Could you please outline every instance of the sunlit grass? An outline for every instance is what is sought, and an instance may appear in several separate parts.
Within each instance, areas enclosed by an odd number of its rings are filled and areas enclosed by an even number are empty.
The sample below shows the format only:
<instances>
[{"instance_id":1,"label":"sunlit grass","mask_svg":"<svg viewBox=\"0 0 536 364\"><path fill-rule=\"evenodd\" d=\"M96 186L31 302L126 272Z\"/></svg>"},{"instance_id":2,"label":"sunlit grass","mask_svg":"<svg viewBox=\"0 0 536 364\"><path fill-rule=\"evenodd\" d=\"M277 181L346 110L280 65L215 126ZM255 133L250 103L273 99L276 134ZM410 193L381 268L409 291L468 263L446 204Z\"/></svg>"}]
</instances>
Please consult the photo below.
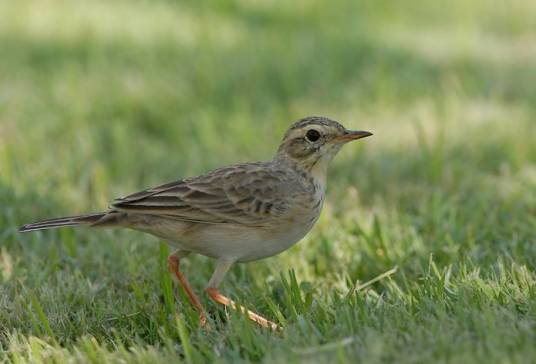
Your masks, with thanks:
<instances>
[{"instance_id":1,"label":"sunlit grass","mask_svg":"<svg viewBox=\"0 0 536 364\"><path fill-rule=\"evenodd\" d=\"M164 1L0 1L0 331L1 359L17 362L236 362L240 361L291 362L526 362L535 356L536 326L536 122L535 4L522 0L491 5L485 0L440 2L366 0L354 2L197 1L176 3ZM105 209L111 198L230 163L271 158L285 129L295 119L314 114L330 116L353 128L373 131L373 137L345 148L331 166L326 206L316 228L299 244L277 257L233 268L221 288L233 298L284 324L286 333L280 336L261 330L236 313L226 312L203 297L211 313L209 328L201 329L182 292L171 288L164 261L166 249L156 238L129 231L62 230L23 235L15 232L20 224L41 218ZM182 266L195 289L201 293L211 274L214 263L204 257L189 257Z\"/></svg>"}]
</instances>

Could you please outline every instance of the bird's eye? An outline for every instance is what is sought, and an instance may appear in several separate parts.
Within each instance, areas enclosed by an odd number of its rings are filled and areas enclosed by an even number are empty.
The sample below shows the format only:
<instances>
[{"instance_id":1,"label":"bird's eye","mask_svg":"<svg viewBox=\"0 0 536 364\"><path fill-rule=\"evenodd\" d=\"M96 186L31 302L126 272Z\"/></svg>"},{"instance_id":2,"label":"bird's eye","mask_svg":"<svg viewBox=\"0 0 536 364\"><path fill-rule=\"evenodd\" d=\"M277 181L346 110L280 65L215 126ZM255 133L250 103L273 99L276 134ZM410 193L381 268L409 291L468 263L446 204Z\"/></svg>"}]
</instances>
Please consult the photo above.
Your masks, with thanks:
<instances>
[{"instance_id":1,"label":"bird's eye","mask_svg":"<svg viewBox=\"0 0 536 364\"><path fill-rule=\"evenodd\" d=\"M315 142L320 138L320 134L317 130L311 129L309 130L308 130L306 134L306 138L308 141Z\"/></svg>"}]
</instances>

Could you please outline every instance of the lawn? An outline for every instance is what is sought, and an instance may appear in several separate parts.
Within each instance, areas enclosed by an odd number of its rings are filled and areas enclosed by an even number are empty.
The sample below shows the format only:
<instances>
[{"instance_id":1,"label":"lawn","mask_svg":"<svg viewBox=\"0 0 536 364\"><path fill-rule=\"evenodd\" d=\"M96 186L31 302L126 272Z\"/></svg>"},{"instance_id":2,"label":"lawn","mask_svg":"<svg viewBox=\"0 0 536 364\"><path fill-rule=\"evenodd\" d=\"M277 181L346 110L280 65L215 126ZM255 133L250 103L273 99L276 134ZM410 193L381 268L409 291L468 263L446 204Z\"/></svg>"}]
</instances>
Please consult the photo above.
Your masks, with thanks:
<instances>
[{"instance_id":1,"label":"lawn","mask_svg":"<svg viewBox=\"0 0 536 364\"><path fill-rule=\"evenodd\" d=\"M8 362L225 363L248 362L382 362L521 363L536 361L536 1L493 2L483 0L421 1L183 1L18 1L0 0L0 360ZM289 123L308 115L326 115L351 128L373 131L374 136L344 148L330 168L327 201L318 224L304 240L279 256L233 267L221 287L223 292L285 326L283 334L274 334L202 297L211 313L208 327L200 328L195 312L167 273L165 261L168 246L149 235L123 230L64 229L22 235L16 232L21 224L44 218L102 210L115 197L235 162L270 159ZM182 266L196 292L203 290L215 265L207 258L192 255Z\"/></svg>"}]
</instances>

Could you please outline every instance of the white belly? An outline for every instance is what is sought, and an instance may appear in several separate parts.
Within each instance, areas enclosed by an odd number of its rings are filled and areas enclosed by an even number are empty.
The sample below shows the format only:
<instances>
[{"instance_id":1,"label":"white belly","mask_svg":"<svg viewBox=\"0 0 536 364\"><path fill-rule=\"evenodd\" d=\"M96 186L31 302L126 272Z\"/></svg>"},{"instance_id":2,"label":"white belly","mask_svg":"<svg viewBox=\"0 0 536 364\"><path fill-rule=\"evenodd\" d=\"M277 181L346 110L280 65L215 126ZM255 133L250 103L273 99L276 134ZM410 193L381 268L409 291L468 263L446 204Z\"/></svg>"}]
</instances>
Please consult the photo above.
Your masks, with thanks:
<instances>
[{"instance_id":1,"label":"white belly","mask_svg":"<svg viewBox=\"0 0 536 364\"><path fill-rule=\"evenodd\" d=\"M194 233L188 236L184 236L176 240L176 245L182 249L214 258L224 258L229 260L242 262L255 260L275 255L289 248L303 238L310 230L314 224L314 220L311 224L293 224L287 228L275 227L268 229L264 229L233 225L224 224L220 225L207 225L199 229Z\"/></svg>"}]
</instances>

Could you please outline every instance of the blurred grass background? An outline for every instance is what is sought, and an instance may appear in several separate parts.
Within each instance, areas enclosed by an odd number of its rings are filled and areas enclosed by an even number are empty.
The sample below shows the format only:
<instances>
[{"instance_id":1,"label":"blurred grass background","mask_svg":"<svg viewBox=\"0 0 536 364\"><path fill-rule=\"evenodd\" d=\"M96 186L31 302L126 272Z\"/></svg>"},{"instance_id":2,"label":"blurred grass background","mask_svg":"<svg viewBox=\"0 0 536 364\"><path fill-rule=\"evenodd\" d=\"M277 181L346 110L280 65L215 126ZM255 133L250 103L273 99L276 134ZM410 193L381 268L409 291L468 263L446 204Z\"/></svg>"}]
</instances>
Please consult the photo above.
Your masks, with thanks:
<instances>
[{"instance_id":1,"label":"blurred grass background","mask_svg":"<svg viewBox=\"0 0 536 364\"><path fill-rule=\"evenodd\" d=\"M536 3L529 0L502 2L472 1L258 1L0 1L0 344L4 361L151 362L325 361L406 362L529 362L536 355ZM324 115L340 121L347 127L373 131L374 137L345 148L335 161L329 177L328 200L319 224L304 241L278 257L233 268L222 289L234 298L285 324L287 333L281 337L258 329L233 313L227 319L219 307L212 305L213 329L198 329L195 314L186 304L170 305L170 299L185 299L177 289L172 294L163 262L166 248L154 238L127 231L62 230L19 236L15 230L23 223L43 218L104 209L111 198L237 161L270 159L289 123L307 115ZM202 290L211 274L212 261L194 256L183 266L197 292ZM396 266L397 273L364 288L354 289Z\"/></svg>"}]
</instances>

